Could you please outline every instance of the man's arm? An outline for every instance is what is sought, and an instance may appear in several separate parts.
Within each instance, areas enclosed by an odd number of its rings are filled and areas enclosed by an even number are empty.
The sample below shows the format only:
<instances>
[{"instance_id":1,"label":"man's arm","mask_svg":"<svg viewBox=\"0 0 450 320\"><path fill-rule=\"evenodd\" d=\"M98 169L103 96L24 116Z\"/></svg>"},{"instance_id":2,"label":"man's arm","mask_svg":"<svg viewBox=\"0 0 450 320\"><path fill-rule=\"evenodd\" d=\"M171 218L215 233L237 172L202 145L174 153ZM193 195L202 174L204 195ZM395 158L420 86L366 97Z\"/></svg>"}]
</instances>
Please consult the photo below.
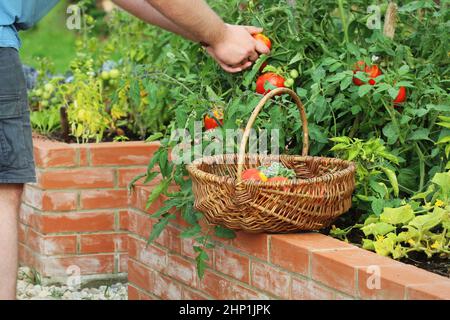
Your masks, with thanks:
<instances>
[{"instance_id":1,"label":"man's arm","mask_svg":"<svg viewBox=\"0 0 450 320\"><path fill-rule=\"evenodd\" d=\"M186 30L208 46L208 52L219 62L231 67L238 66L246 68L250 66L252 61L256 60L260 53L268 53L269 49L264 45L257 41L252 37L251 33L262 32L260 28L238 26L226 24L222 20L207 4L204 0L145 0L149 3L165 16L183 29Z\"/></svg>"},{"instance_id":2,"label":"man's arm","mask_svg":"<svg viewBox=\"0 0 450 320\"><path fill-rule=\"evenodd\" d=\"M258 57L260 53L268 53L269 49L260 42L257 41L250 35L255 33L262 32L261 28L231 25L225 24L219 16L208 6L204 0L114 0L115 3L139 18L147 22L158 26L167 30L178 34L190 40L203 43L207 47L207 51L220 65L225 71L232 72L239 72L249 67Z\"/></svg>"}]
</instances>

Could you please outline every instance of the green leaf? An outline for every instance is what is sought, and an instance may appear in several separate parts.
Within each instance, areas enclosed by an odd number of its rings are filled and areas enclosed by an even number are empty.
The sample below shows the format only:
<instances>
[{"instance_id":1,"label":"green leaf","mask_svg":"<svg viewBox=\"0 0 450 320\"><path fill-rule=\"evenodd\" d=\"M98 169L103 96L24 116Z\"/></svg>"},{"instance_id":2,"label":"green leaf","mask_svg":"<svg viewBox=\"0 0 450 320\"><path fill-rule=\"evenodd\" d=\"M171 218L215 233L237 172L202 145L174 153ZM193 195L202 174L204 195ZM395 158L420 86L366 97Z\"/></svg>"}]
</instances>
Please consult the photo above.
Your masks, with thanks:
<instances>
[{"instance_id":1,"label":"green leaf","mask_svg":"<svg viewBox=\"0 0 450 320\"><path fill-rule=\"evenodd\" d=\"M201 231L201 226L199 225L194 225L193 227L185 229L180 235L180 238L191 238L197 236Z\"/></svg>"},{"instance_id":2,"label":"green leaf","mask_svg":"<svg viewBox=\"0 0 450 320\"><path fill-rule=\"evenodd\" d=\"M236 235L234 231L219 225L217 226L215 226L214 230L217 237L225 239L233 239L237 236Z\"/></svg>"},{"instance_id":3,"label":"green leaf","mask_svg":"<svg viewBox=\"0 0 450 320\"><path fill-rule=\"evenodd\" d=\"M409 225L414 227L418 229L423 232L431 229L438 225L442 222L442 215L437 214L435 212L431 213L415 217L413 220L409 222Z\"/></svg>"},{"instance_id":4,"label":"green leaf","mask_svg":"<svg viewBox=\"0 0 450 320\"><path fill-rule=\"evenodd\" d=\"M420 128L413 132L408 138L410 140L415 140L413 141L422 140L429 140L429 138L430 130L427 128Z\"/></svg>"},{"instance_id":5,"label":"green leaf","mask_svg":"<svg viewBox=\"0 0 450 320\"><path fill-rule=\"evenodd\" d=\"M153 134L145 140L147 141L145 142L151 142L161 139L164 135L162 133L158 132L158 133Z\"/></svg>"},{"instance_id":6,"label":"green leaf","mask_svg":"<svg viewBox=\"0 0 450 320\"><path fill-rule=\"evenodd\" d=\"M148 199L147 198L146 209L147 209L153 204L162 193L166 192L171 181L170 179L166 179L168 180L164 180L153 189Z\"/></svg>"},{"instance_id":7,"label":"green leaf","mask_svg":"<svg viewBox=\"0 0 450 320\"><path fill-rule=\"evenodd\" d=\"M380 222L376 223L372 223L365 226L360 229L364 232L365 236L372 235L376 236L380 235L384 235L396 229L396 227L390 224L383 222Z\"/></svg>"},{"instance_id":8,"label":"green leaf","mask_svg":"<svg viewBox=\"0 0 450 320\"><path fill-rule=\"evenodd\" d=\"M377 198L371 202L371 207L373 211L377 216L381 214L385 205L385 201L382 199Z\"/></svg>"},{"instance_id":9,"label":"green leaf","mask_svg":"<svg viewBox=\"0 0 450 320\"><path fill-rule=\"evenodd\" d=\"M441 189L442 194L448 196L446 197L450 197L450 172L447 172L443 173L436 173L431 181L440 187Z\"/></svg>"},{"instance_id":10,"label":"green leaf","mask_svg":"<svg viewBox=\"0 0 450 320\"><path fill-rule=\"evenodd\" d=\"M411 220L415 217L414 212L410 205L406 205L398 208L385 208L383 212L380 216L380 220L381 222L385 222L393 225L404 224L408 223Z\"/></svg>"},{"instance_id":11,"label":"green leaf","mask_svg":"<svg viewBox=\"0 0 450 320\"><path fill-rule=\"evenodd\" d=\"M168 215L158 221L153 227L149 237L147 243L150 244L156 239L159 237L162 232L166 227L171 219L173 219L176 217L173 215Z\"/></svg>"},{"instance_id":12,"label":"green leaf","mask_svg":"<svg viewBox=\"0 0 450 320\"><path fill-rule=\"evenodd\" d=\"M365 84L367 85L363 85L359 87L358 92L359 97L363 97L368 93L371 91L372 87L369 83L369 85Z\"/></svg>"},{"instance_id":13,"label":"green leaf","mask_svg":"<svg viewBox=\"0 0 450 320\"><path fill-rule=\"evenodd\" d=\"M197 271L197 273L200 279L202 279L204 275L205 270L207 266L207 263L205 263L209 260L209 256L208 255L202 248L198 247L194 247L195 251L199 253L198 254L196 257Z\"/></svg>"},{"instance_id":14,"label":"green leaf","mask_svg":"<svg viewBox=\"0 0 450 320\"><path fill-rule=\"evenodd\" d=\"M381 170L385 173L389 180L393 189L394 193L394 194L397 198L399 194L399 187L396 174L395 173L395 172L388 168L384 167L380 167Z\"/></svg>"}]
</instances>

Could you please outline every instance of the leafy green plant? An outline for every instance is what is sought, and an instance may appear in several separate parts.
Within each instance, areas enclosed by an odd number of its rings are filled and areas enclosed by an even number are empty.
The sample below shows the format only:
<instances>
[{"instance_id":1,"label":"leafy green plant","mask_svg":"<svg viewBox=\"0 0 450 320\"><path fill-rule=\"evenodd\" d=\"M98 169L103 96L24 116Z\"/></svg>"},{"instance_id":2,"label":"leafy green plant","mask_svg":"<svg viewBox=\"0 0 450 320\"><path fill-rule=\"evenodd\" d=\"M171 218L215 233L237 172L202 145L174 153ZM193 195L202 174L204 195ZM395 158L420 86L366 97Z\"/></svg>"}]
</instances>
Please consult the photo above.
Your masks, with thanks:
<instances>
[{"instance_id":1,"label":"leafy green plant","mask_svg":"<svg viewBox=\"0 0 450 320\"><path fill-rule=\"evenodd\" d=\"M297 6L288 1L259 0L242 2L237 1L215 1L212 5L227 21L264 27L264 33L273 41L271 56L261 56L250 70L240 75L229 75L219 70L213 61L200 53L201 49L195 44L190 44L175 36L163 33L152 42L152 49L144 53L132 52L135 57L147 54L154 60L145 77L157 88L171 85L171 97L176 103L173 121L169 126L160 150L151 161L146 178L147 182L157 177L155 166L159 168L163 179L149 197L149 205L161 195L169 197L163 208L153 216L158 219L149 240L153 241L178 213L191 225L182 236L197 239L196 249L199 274L203 273L212 231L201 227L202 214L194 210L191 184L184 166L169 162L168 152L177 146L170 138L170 132L175 129L184 129L193 134L195 125L215 105L224 106L224 125L214 130L242 129L261 96L254 93L256 79L263 63L268 62L266 69L296 75L292 86L304 102L309 122L310 155L339 156L356 162L358 169L353 209L342 218L353 228L355 217L360 217L359 225L369 218L379 220L387 208L398 208L410 202L403 200L424 191L435 174L444 170L443 149L434 143L448 135L448 131L438 125L438 116L448 116L450 103L445 88L448 81L449 64L445 33L449 11L432 1L399 1L398 25L395 39L386 38L379 29L367 29L367 8L373 1L360 0L351 2L307 1ZM297 109L284 97L275 97L271 106L263 110L254 125L256 129L280 129L281 153L299 154L301 150L302 127ZM375 60L383 72L374 85L353 86L353 66L359 59L370 65ZM401 85L407 89L408 99L398 107L392 104ZM209 146L213 141L209 138L190 142L200 150ZM410 204L415 216L422 214L417 207ZM238 142L228 142L236 152ZM171 188L174 183L178 188L175 193ZM220 229L220 234L233 235Z\"/></svg>"},{"instance_id":2,"label":"leafy green plant","mask_svg":"<svg viewBox=\"0 0 450 320\"><path fill-rule=\"evenodd\" d=\"M395 259L407 257L410 252L423 252L429 257L436 255L443 257L448 257L450 253L450 172L435 174L431 184L426 192L416 194L407 203L395 208L386 207L380 215L371 215L361 224L357 224L344 229L333 227L330 233L334 236L346 240L349 233L355 229L359 229L363 232L362 247L366 249L374 251L383 256L391 256Z\"/></svg>"}]
</instances>

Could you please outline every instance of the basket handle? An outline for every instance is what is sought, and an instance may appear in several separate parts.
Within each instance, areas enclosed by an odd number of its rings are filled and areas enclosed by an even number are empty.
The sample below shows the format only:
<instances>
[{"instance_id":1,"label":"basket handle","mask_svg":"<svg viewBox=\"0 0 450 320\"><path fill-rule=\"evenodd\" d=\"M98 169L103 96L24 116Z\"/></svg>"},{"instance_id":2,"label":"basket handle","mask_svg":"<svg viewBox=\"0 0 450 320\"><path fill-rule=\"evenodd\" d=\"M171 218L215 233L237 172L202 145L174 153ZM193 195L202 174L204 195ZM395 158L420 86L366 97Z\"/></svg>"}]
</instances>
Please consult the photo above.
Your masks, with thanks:
<instances>
[{"instance_id":1,"label":"basket handle","mask_svg":"<svg viewBox=\"0 0 450 320\"><path fill-rule=\"evenodd\" d=\"M242 175L245 153L246 148L248 141L251 129L258 115L268 100L277 95L286 93L290 95L293 99L299 110L302 122L303 136L303 142L302 155L307 157L309 148L309 134L307 118L304 106L297 94L293 90L286 88L277 88L272 90L262 98L253 111L248 122L244 132L239 151L238 157L237 180L239 184L242 180Z\"/></svg>"}]
</instances>

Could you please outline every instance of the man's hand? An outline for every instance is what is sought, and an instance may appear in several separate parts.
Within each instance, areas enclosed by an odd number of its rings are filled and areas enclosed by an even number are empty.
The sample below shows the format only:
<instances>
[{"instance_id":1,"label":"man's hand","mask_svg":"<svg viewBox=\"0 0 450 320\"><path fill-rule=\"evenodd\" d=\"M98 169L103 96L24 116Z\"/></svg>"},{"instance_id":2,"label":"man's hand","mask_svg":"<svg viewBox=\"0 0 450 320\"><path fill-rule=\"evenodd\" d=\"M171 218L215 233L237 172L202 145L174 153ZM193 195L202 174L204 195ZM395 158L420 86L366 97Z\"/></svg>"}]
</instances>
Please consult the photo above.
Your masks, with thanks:
<instances>
[{"instance_id":1,"label":"man's hand","mask_svg":"<svg viewBox=\"0 0 450 320\"><path fill-rule=\"evenodd\" d=\"M249 26L230 25L226 23L223 35L216 40L216 42L210 44L206 49L208 53L212 56L225 71L232 73L239 72L246 69L251 66L253 62L257 60L260 54L267 54L270 50L262 43L254 39L252 35L264 31L260 28Z\"/></svg>"}]
</instances>

